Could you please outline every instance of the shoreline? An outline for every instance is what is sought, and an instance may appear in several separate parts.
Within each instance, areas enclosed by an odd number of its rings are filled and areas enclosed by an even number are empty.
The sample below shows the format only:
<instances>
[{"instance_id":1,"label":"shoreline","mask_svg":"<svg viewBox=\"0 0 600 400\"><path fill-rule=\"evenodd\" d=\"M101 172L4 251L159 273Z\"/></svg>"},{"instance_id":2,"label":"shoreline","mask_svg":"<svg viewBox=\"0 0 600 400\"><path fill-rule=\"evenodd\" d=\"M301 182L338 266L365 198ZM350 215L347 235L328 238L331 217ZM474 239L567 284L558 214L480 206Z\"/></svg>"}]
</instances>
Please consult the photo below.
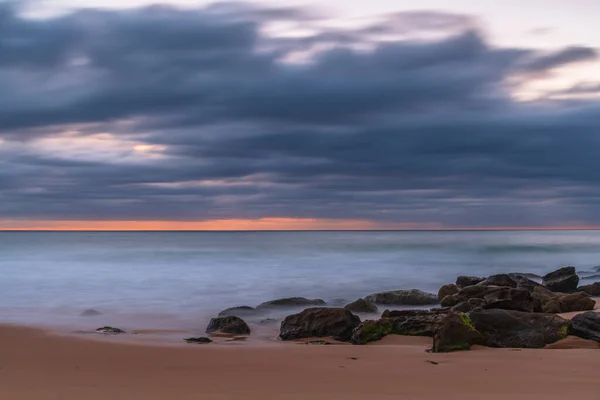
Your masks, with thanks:
<instances>
[{"instance_id":1,"label":"shoreline","mask_svg":"<svg viewBox=\"0 0 600 400\"><path fill-rule=\"evenodd\" d=\"M600 367L600 354L588 349L494 349L476 346L470 351L430 355L426 350L431 344L431 338L390 335L379 342L363 346L343 345L322 346L285 343L275 346L202 345L160 346L117 342L59 335L34 328L11 325L0 325L0 398L15 400L54 399L144 399L149 400L170 398L185 399L361 399L373 397L388 399L505 399L507 395L517 399L527 398L561 399L576 392L579 399L597 399L597 372Z\"/></svg>"}]
</instances>

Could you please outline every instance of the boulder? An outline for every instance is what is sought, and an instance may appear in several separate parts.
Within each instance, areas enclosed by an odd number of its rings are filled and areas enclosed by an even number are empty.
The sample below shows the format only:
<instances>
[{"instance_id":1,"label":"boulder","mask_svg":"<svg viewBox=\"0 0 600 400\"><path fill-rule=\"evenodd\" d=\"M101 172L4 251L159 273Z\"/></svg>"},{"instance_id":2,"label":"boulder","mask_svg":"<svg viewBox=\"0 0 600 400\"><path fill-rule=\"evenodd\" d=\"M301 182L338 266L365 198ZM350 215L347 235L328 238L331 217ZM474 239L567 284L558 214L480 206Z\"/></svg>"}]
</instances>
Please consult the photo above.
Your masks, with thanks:
<instances>
[{"instance_id":1,"label":"boulder","mask_svg":"<svg viewBox=\"0 0 600 400\"><path fill-rule=\"evenodd\" d=\"M391 333L400 335L417 336L426 336L433 337L434 333L440 327L441 322L450 311L449 309L439 309L437 310L395 310L391 311L387 310L382 314L382 319L386 319L391 320L392 324Z\"/></svg>"},{"instance_id":2,"label":"boulder","mask_svg":"<svg viewBox=\"0 0 600 400\"><path fill-rule=\"evenodd\" d=\"M95 331L95 332L108 334L119 334L126 333L125 331L118 328L113 327L109 326L104 326L106 327L97 328Z\"/></svg>"},{"instance_id":3,"label":"boulder","mask_svg":"<svg viewBox=\"0 0 600 400\"><path fill-rule=\"evenodd\" d=\"M506 274L500 274L496 275L493 275L476 284L479 286L496 286L516 288L518 284L517 281L512 278Z\"/></svg>"},{"instance_id":4,"label":"boulder","mask_svg":"<svg viewBox=\"0 0 600 400\"><path fill-rule=\"evenodd\" d=\"M570 333L573 335L586 339L593 340L600 343L600 313L594 312L585 312L585 313L577 315L572 319L572 323Z\"/></svg>"},{"instance_id":5,"label":"boulder","mask_svg":"<svg viewBox=\"0 0 600 400\"><path fill-rule=\"evenodd\" d=\"M485 296L495 291L498 291L502 289L502 287L496 286L472 285L461 289L458 293L446 297L442 299L441 304L444 307L452 307L462 302L467 301L471 299L484 299Z\"/></svg>"},{"instance_id":6,"label":"boulder","mask_svg":"<svg viewBox=\"0 0 600 400\"><path fill-rule=\"evenodd\" d=\"M378 320L367 320L361 323L358 327L353 330L350 341L354 344L362 345L371 342L380 340L385 336L392 333L393 320L387 319L382 319Z\"/></svg>"},{"instance_id":7,"label":"boulder","mask_svg":"<svg viewBox=\"0 0 600 400\"><path fill-rule=\"evenodd\" d=\"M506 286L494 290L485 295L483 299L484 303L481 308L488 309L499 309L514 310L526 312L541 312L542 308L540 302L532 298L532 297L529 291L525 289L519 289Z\"/></svg>"},{"instance_id":8,"label":"boulder","mask_svg":"<svg viewBox=\"0 0 600 400\"><path fill-rule=\"evenodd\" d=\"M252 307L246 306L237 306L239 307L234 307L223 310L219 312L218 317L225 317L230 316L243 317L256 316L258 313L256 309Z\"/></svg>"},{"instance_id":9,"label":"boulder","mask_svg":"<svg viewBox=\"0 0 600 400\"><path fill-rule=\"evenodd\" d=\"M574 292L577 288L579 282L579 278L574 267L564 267L559 269L544 276L542 280L543 285L549 289L554 292L558 292L567 293Z\"/></svg>"},{"instance_id":10,"label":"boulder","mask_svg":"<svg viewBox=\"0 0 600 400\"><path fill-rule=\"evenodd\" d=\"M533 292L536 287L540 287L544 288L544 286L537 282L530 279L526 276L518 274L512 273L507 275L512 279L517 282L517 288L521 289L525 289L531 292Z\"/></svg>"},{"instance_id":11,"label":"boulder","mask_svg":"<svg viewBox=\"0 0 600 400\"><path fill-rule=\"evenodd\" d=\"M438 303L438 299L436 295L415 289L411 290L397 290L372 294L366 297L364 299L375 304L396 305L429 305Z\"/></svg>"},{"instance_id":12,"label":"boulder","mask_svg":"<svg viewBox=\"0 0 600 400\"><path fill-rule=\"evenodd\" d=\"M229 316L223 317L212 318L209 323L206 329L206 333L213 333L218 332L226 334L243 335L249 335L251 331L249 327L245 321L238 317L234 316Z\"/></svg>"},{"instance_id":13,"label":"boulder","mask_svg":"<svg viewBox=\"0 0 600 400\"><path fill-rule=\"evenodd\" d=\"M554 315L539 313L530 313L518 311L497 309L489 309L468 313L473 326L482 336L484 345L491 347L526 348L541 348L548 344L553 343L566 337L569 331L570 321Z\"/></svg>"},{"instance_id":14,"label":"boulder","mask_svg":"<svg viewBox=\"0 0 600 400\"><path fill-rule=\"evenodd\" d=\"M344 306L344 308L352 312L359 313L376 313L380 310L372 303L361 298L357 300Z\"/></svg>"},{"instance_id":15,"label":"boulder","mask_svg":"<svg viewBox=\"0 0 600 400\"><path fill-rule=\"evenodd\" d=\"M459 289L457 285L453 284L448 284L441 287L438 292L438 300L440 300L441 301L444 297L458 293Z\"/></svg>"},{"instance_id":16,"label":"boulder","mask_svg":"<svg viewBox=\"0 0 600 400\"><path fill-rule=\"evenodd\" d=\"M578 291L584 292L592 296L600 296L600 282L595 282L595 283L578 287L577 290Z\"/></svg>"},{"instance_id":17,"label":"boulder","mask_svg":"<svg viewBox=\"0 0 600 400\"><path fill-rule=\"evenodd\" d=\"M572 312L593 310L595 306L595 301L589 297L588 293L580 292L575 292L577 293L568 294L560 296L559 299L565 306L566 312Z\"/></svg>"},{"instance_id":18,"label":"boulder","mask_svg":"<svg viewBox=\"0 0 600 400\"><path fill-rule=\"evenodd\" d=\"M469 317L463 313L456 313L452 312L447 314L441 322L441 324L434 334L432 352L449 352L470 349L471 345L478 343L482 343L483 339L481 335L474 327Z\"/></svg>"},{"instance_id":19,"label":"boulder","mask_svg":"<svg viewBox=\"0 0 600 400\"><path fill-rule=\"evenodd\" d=\"M80 315L80 316L89 317L93 317L102 315L102 313L94 309L90 309L83 311Z\"/></svg>"},{"instance_id":20,"label":"boulder","mask_svg":"<svg viewBox=\"0 0 600 400\"><path fill-rule=\"evenodd\" d=\"M476 277L472 276L458 276L456 280L456 285L458 288L462 288L475 285L484 280L485 278Z\"/></svg>"},{"instance_id":21,"label":"boulder","mask_svg":"<svg viewBox=\"0 0 600 400\"><path fill-rule=\"evenodd\" d=\"M294 340L303 338L318 337L327 337L332 336L335 340L349 341L353 331L360 323L360 318L353 314L349 310L342 308L309 308L297 314L287 316L281 324L280 333L279 337L283 340Z\"/></svg>"},{"instance_id":22,"label":"boulder","mask_svg":"<svg viewBox=\"0 0 600 400\"><path fill-rule=\"evenodd\" d=\"M210 343L213 341L209 338L205 337L195 337L197 338L192 337L190 338L183 339L188 343L199 344L203 344Z\"/></svg>"},{"instance_id":23,"label":"boulder","mask_svg":"<svg viewBox=\"0 0 600 400\"><path fill-rule=\"evenodd\" d=\"M467 300L469 301L464 301L452 307L452 311L457 312L467 313L473 310L477 309L482 308L485 303L486 302L482 299L475 298L471 299Z\"/></svg>"},{"instance_id":24,"label":"boulder","mask_svg":"<svg viewBox=\"0 0 600 400\"><path fill-rule=\"evenodd\" d=\"M262 303L256 307L256 310L260 310L276 308L308 307L309 306L321 306L326 305L325 301L318 299L309 299L302 297L294 297L290 298L284 298L270 301Z\"/></svg>"}]
</instances>

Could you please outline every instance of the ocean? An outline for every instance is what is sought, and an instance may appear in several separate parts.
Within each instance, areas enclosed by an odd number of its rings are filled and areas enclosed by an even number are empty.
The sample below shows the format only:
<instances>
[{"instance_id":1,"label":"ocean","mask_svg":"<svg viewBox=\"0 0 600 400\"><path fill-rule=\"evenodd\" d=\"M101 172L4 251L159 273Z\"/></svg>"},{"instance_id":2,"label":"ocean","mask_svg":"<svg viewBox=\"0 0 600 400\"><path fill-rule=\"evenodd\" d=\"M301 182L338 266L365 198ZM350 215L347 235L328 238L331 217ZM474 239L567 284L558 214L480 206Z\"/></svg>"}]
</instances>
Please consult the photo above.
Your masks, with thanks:
<instances>
[{"instance_id":1,"label":"ocean","mask_svg":"<svg viewBox=\"0 0 600 400\"><path fill-rule=\"evenodd\" d=\"M590 271L600 264L600 231L326 231L322 232L0 232L0 322L42 326L68 326L82 328L107 324L128 328L203 329L211 316L228 307L243 305L254 306L264 301L285 297L300 296L342 303L380 291L415 288L436 293L441 285L454 282L457 275L485 276L505 272L526 272L541 275L565 265L573 265L581 271ZM93 321L78 314L90 307L104 313Z\"/></svg>"}]
</instances>

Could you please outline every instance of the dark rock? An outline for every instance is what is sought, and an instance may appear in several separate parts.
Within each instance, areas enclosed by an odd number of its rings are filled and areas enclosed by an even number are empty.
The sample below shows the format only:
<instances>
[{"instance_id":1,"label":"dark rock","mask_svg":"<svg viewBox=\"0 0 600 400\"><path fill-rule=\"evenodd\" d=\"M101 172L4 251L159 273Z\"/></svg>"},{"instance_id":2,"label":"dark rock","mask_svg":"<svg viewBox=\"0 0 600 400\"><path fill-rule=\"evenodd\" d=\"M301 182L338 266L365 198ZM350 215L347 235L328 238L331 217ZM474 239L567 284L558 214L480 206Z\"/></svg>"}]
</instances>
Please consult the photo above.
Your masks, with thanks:
<instances>
[{"instance_id":1,"label":"dark rock","mask_svg":"<svg viewBox=\"0 0 600 400\"><path fill-rule=\"evenodd\" d=\"M453 284L448 284L441 287L438 292L438 300L440 300L441 301L444 297L458 293L459 289L457 285Z\"/></svg>"},{"instance_id":2,"label":"dark rock","mask_svg":"<svg viewBox=\"0 0 600 400\"><path fill-rule=\"evenodd\" d=\"M472 276L458 276L456 280L456 284L458 288L462 288L475 285L484 280L485 278L476 277Z\"/></svg>"},{"instance_id":3,"label":"dark rock","mask_svg":"<svg viewBox=\"0 0 600 400\"><path fill-rule=\"evenodd\" d=\"M539 283L534 281L523 275L515 274L508 274L508 276L512 279L517 282L517 288L521 289L525 289L531 292L533 292L536 287L545 287Z\"/></svg>"},{"instance_id":4,"label":"dark rock","mask_svg":"<svg viewBox=\"0 0 600 400\"><path fill-rule=\"evenodd\" d=\"M600 282L595 282L595 283L578 287L577 290L583 292L584 292L592 296L600 296Z\"/></svg>"},{"instance_id":5,"label":"dark rock","mask_svg":"<svg viewBox=\"0 0 600 400\"><path fill-rule=\"evenodd\" d=\"M297 314L287 316L281 324L280 333L281 340L293 340L312 337L325 337L332 336L335 340L349 341L353 331L360 323L360 318L353 314L349 310L342 308L309 308Z\"/></svg>"},{"instance_id":6,"label":"dark rock","mask_svg":"<svg viewBox=\"0 0 600 400\"><path fill-rule=\"evenodd\" d=\"M542 310L541 303L533 298L528 290L524 289L519 289L505 286L490 292L484 296L482 308L487 309L499 309L514 310L526 312L541 312Z\"/></svg>"},{"instance_id":7,"label":"dark rock","mask_svg":"<svg viewBox=\"0 0 600 400\"><path fill-rule=\"evenodd\" d=\"M390 319L392 322L392 329L391 333L400 335L417 336L427 336L432 337L439 327L441 322L450 311L449 309L442 309L438 310L395 310L391 311L387 310L382 314L382 319Z\"/></svg>"},{"instance_id":8,"label":"dark rock","mask_svg":"<svg viewBox=\"0 0 600 400\"><path fill-rule=\"evenodd\" d=\"M541 348L548 344L553 343L566 337L568 333L570 322L558 316L548 314L523 312L510 310L488 309L489 310L473 311L469 315L474 327L483 336L483 344L490 347L527 348Z\"/></svg>"},{"instance_id":9,"label":"dark rock","mask_svg":"<svg viewBox=\"0 0 600 400\"><path fill-rule=\"evenodd\" d=\"M126 333L125 331L118 328L107 326L99 328L98 327L95 331L99 333L112 334L119 334Z\"/></svg>"},{"instance_id":10,"label":"dark rock","mask_svg":"<svg viewBox=\"0 0 600 400\"><path fill-rule=\"evenodd\" d=\"M517 281L512 278L506 274L500 274L496 275L493 275L476 284L479 286L496 286L516 288L518 284Z\"/></svg>"},{"instance_id":11,"label":"dark rock","mask_svg":"<svg viewBox=\"0 0 600 400\"><path fill-rule=\"evenodd\" d=\"M472 322L468 316L464 313L458 314L453 312L447 314L441 322L441 325L434 334L432 352L449 352L470 349L471 345L484 342L479 332L474 328Z\"/></svg>"},{"instance_id":12,"label":"dark rock","mask_svg":"<svg viewBox=\"0 0 600 400\"><path fill-rule=\"evenodd\" d=\"M559 269L544 276L542 280L543 285L549 289L554 292L570 293L576 290L579 282L579 278L576 274L576 271L574 267L564 267Z\"/></svg>"},{"instance_id":13,"label":"dark rock","mask_svg":"<svg viewBox=\"0 0 600 400\"><path fill-rule=\"evenodd\" d=\"M201 344L211 343L213 341L209 338L205 337L200 337L192 338L194 337L190 338L183 339L188 343Z\"/></svg>"},{"instance_id":14,"label":"dark rock","mask_svg":"<svg viewBox=\"0 0 600 400\"><path fill-rule=\"evenodd\" d=\"M485 303L484 299L473 298L466 301L464 301L452 307L452 311L466 313L476 309L482 308Z\"/></svg>"},{"instance_id":15,"label":"dark rock","mask_svg":"<svg viewBox=\"0 0 600 400\"><path fill-rule=\"evenodd\" d=\"M586 339L593 340L600 343L600 313L594 312L585 312L585 313L577 315L572 319L572 324L570 332L573 335Z\"/></svg>"},{"instance_id":16,"label":"dark rock","mask_svg":"<svg viewBox=\"0 0 600 400\"><path fill-rule=\"evenodd\" d=\"M325 301L318 299L308 299L301 297L294 297L290 298L286 298L269 301L261 304L256 307L256 310L275 308L285 308L298 307L315 306L319 306L326 305Z\"/></svg>"},{"instance_id":17,"label":"dark rock","mask_svg":"<svg viewBox=\"0 0 600 400\"><path fill-rule=\"evenodd\" d=\"M495 286L472 285L463 288L457 293L453 295L444 297L440 303L444 307L451 307L468 300L476 298L479 299L483 299L487 295L495 291L499 291L503 287Z\"/></svg>"},{"instance_id":18,"label":"dark rock","mask_svg":"<svg viewBox=\"0 0 600 400\"><path fill-rule=\"evenodd\" d=\"M218 317L225 317L229 316L244 317L254 316L258 314L256 309L252 307L246 306L240 306L238 307L234 307L223 310L219 312Z\"/></svg>"},{"instance_id":19,"label":"dark rock","mask_svg":"<svg viewBox=\"0 0 600 400\"><path fill-rule=\"evenodd\" d=\"M206 333L211 333L218 332L228 334L243 335L247 335L251 332L249 327L245 321L238 317L234 316L229 316L227 317L222 317L212 318L207 326Z\"/></svg>"},{"instance_id":20,"label":"dark rock","mask_svg":"<svg viewBox=\"0 0 600 400\"><path fill-rule=\"evenodd\" d=\"M387 319L382 319L378 320L367 320L361 323L352 333L350 341L354 344L358 344L360 345L379 340L385 336L392 333L393 324L393 320Z\"/></svg>"},{"instance_id":21,"label":"dark rock","mask_svg":"<svg viewBox=\"0 0 600 400\"><path fill-rule=\"evenodd\" d=\"M343 307L346 309L356 313L376 313L380 310L372 303L365 300L361 298Z\"/></svg>"},{"instance_id":22,"label":"dark rock","mask_svg":"<svg viewBox=\"0 0 600 400\"><path fill-rule=\"evenodd\" d=\"M97 316L102 315L102 313L96 310L92 309L90 309L83 311L80 315L80 316L89 317L93 317Z\"/></svg>"},{"instance_id":23,"label":"dark rock","mask_svg":"<svg viewBox=\"0 0 600 400\"><path fill-rule=\"evenodd\" d=\"M539 275L534 273L509 273L508 275L514 279L514 277L521 277L529 279L539 279L543 278Z\"/></svg>"},{"instance_id":24,"label":"dark rock","mask_svg":"<svg viewBox=\"0 0 600 400\"><path fill-rule=\"evenodd\" d=\"M565 305L566 312L570 312L583 311L593 310L595 306L595 301L589 297L588 293L580 292L575 293L563 295L559 297L560 301Z\"/></svg>"},{"instance_id":25,"label":"dark rock","mask_svg":"<svg viewBox=\"0 0 600 400\"><path fill-rule=\"evenodd\" d=\"M429 305L438 303L438 299L436 295L415 289L411 290L397 290L372 294L366 297L364 299L375 304L396 305Z\"/></svg>"}]
</instances>

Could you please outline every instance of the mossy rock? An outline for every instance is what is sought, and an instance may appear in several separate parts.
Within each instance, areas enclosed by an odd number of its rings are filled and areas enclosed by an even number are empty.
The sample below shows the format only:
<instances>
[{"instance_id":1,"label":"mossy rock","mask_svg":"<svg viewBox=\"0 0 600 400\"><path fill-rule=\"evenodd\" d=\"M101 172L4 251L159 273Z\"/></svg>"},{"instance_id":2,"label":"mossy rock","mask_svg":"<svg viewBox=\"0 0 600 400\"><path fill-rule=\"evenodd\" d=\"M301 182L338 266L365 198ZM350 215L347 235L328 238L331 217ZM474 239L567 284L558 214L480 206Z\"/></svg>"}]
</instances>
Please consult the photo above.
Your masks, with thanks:
<instances>
[{"instance_id":1,"label":"mossy rock","mask_svg":"<svg viewBox=\"0 0 600 400\"><path fill-rule=\"evenodd\" d=\"M368 320L361 323L352 333L351 342L354 344L364 344L382 339L385 336L393 332L393 321L388 319L383 319L379 320Z\"/></svg>"},{"instance_id":2,"label":"mossy rock","mask_svg":"<svg viewBox=\"0 0 600 400\"><path fill-rule=\"evenodd\" d=\"M434 340L432 352L450 352L470 349L471 345L478 343L482 343L483 339L481 335L475 328L470 318L465 313L449 313L442 322L441 326L436 332L434 336Z\"/></svg>"}]
</instances>

